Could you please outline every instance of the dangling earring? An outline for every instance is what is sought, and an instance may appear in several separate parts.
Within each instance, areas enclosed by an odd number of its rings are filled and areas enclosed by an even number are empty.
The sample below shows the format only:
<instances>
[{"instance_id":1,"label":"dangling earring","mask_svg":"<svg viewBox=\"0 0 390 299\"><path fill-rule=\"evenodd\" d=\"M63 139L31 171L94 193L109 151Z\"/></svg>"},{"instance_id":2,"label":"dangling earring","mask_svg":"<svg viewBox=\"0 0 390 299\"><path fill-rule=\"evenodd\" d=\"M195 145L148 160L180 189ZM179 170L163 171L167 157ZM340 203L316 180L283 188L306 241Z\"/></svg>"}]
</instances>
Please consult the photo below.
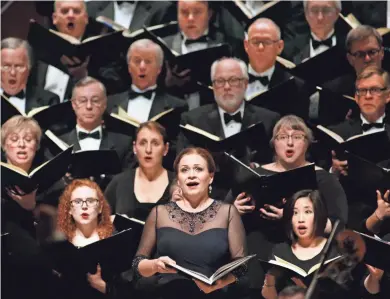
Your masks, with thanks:
<instances>
[{"instance_id":1,"label":"dangling earring","mask_svg":"<svg viewBox=\"0 0 390 299\"><path fill-rule=\"evenodd\" d=\"M209 190L209 194L211 194L212 190L212 185L210 184L208 188Z\"/></svg>"}]
</instances>

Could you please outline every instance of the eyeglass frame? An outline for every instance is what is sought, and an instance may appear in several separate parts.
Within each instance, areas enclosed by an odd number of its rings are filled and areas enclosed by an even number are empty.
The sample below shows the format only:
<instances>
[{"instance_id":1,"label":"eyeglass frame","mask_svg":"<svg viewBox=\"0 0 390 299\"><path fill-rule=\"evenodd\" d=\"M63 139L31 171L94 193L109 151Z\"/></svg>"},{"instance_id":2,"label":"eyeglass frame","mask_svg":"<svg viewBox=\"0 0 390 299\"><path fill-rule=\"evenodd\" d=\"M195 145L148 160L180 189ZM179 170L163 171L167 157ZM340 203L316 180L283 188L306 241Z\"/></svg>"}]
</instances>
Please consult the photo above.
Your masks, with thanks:
<instances>
[{"instance_id":1,"label":"eyeglass frame","mask_svg":"<svg viewBox=\"0 0 390 299\"><path fill-rule=\"evenodd\" d=\"M262 43L263 47L267 47L272 45L280 41L280 39L276 40L272 40L258 41L258 43L256 44L252 41L255 39L251 39L247 41L250 42L248 43L255 47L259 47L260 43L261 45Z\"/></svg>"},{"instance_id":2,"label":"eyeglass frame","mask_svg":"<svg viewBox=\"0 0 390 299\"><path fill-rule=\"evenodd\" d=\"M377 87L372 87L370 88L356 88L355 90L355 94L360 97L361 96L366 96L368 91L369 93L370 91L370 95L380 95L385 91L389 89L386 87L381 88Z\"/></svg>"},{"instance_id":3,"label":"eyeglass frame","mask_svg":"<svg viewBox=\"0 0 390 299\"><path fill-rule=\"evenodd\" d=\"M103 100L101 99L81 99L86 102L80 103L80 99L76 98L71 100L76 103L76 105L80 107L84 107L87 106L87 103L90 102L92 106L99 107L101 107L103 103Z\"/></svg>"},{"instance_id":4,"label":"eyeglass frame","mask_svg":"<svg viewBox=\"0 0 390 299\"><path fill-rule=\"evenodd\" d=\"M328 17L337 12L337 9L334 7L323 7L314 9L316 10L314 11L313 12L313 8L307 9L308 13L312 15L313 16L318 16L320 12L321 12L323 16L327 16Z\"/></svg>"},{"instance_id":5,"label":"eyeglass frame","mask_svg":"<svg viewBox=\"0 0 390 299\"><path fill-rule=\"evenodd\" d=\"M239 78L237 77L230 77L232 78L226 79L222 78L216 79L212 81L213 85L217 88L222 88L228 83L230 87L239 87L243 81L248 81L248 79L244 77ZM236 80L237 83L232 84L232 80ZM221 83L223 80L223 84L221 85L218 83L216 82L218 81Z\"/></svg>"},{"instance_id":6,"label":"eyeglass frame","mask_svg":"<svg viewBox=\"0 0 390 299\"><path fill-rule=\"evenodd\" d=\"M352 56L357 59L364 59L367 55L371 58L372 58L379 54L379 53L382 49L382 46L381 48L373 49L366 51L357 51L354 53L353 53L349 51L348 50L348 54Z\"/></svg>"},{"instance_id":7,"label":"eyeglass frame","mask_svg":"<svg viewBox=\"0 0 390 299\"><path fill-rule=\"evenodd\" d=\"M294 141L302 141L306 139L308 137L303 133L299 134L278 134L275 136L275 140L282 142L288 142L290 139ZM285 136L288 138L286 139L280 139L281 136ZM301 136L297 139L295 138L299 136Z\"/></svg>"},{"instance_id":8,"label":"eyeglass frame","mask_svg":"<svg viewBox=\"0 0 390 299\"><path fill-rule=\"evenodd\" d=\"M72 207L80 207L82 208L85 202L86 207L94 207L98 206L99 202L100 202L98 198L87 198L84 200L80 198L75 198L77 199L70 200L70 203ZM95 204L90 205L88 202L88 201L92 201L93 199ZM81 203L79 204L75 204L76 201L78 201Z\"/></svg>"},{"instance_id":9,"label":"eyeglass frame","mask_svg":"<svg viewBox=\"0 0 390 299\"><path fill-rule=\"evenodd\" d=\"M8 73L12 71L13 68L17 73L21 73L25 72L28 68L28 66L26 65L22 66L18 65L1 65L0 67L1 71L8 72ZM23 68L21 71L20 68ZM6 69L7 68L9 69Z\"/></svg>"}]
</instances>

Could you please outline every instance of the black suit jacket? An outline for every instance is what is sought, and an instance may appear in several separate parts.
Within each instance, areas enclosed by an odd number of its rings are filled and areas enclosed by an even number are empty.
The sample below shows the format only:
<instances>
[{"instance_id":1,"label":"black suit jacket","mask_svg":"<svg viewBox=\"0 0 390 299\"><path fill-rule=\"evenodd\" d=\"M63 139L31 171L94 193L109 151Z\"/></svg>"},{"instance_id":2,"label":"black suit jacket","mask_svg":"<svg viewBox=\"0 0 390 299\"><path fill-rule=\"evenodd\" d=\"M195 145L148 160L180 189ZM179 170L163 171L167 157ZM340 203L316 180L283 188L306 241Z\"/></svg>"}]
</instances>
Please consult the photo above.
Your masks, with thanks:
<instances>
[{"instance_id":1,"label":"black suit jacket","mask_svg":"<svg viewBox=\"0 0 390 299\"><path fill-rule=\"evenodd\" d=\"M35 87L29 86L26 89L26 113L27 113L33 109L38 107L55 105L60 103L60 99L59 98L56 94L39 87Z\"/></svg>"},{"instance_id":2,"label":"black suit jacket","mask_svg":"<svg viewBox=\"0 0 390 299\"><path fill-rule=\"evenodd\" d=\"M132 20L129 27L130 31L134 31L140 29L144 26L150 26L149 17L154 14L157 10L164 9L170 5L170 2L156 1L137 1ZM87 7L88 15L93 18L100 16L104 16L114 20L114 1L90 1L86 3Z\"/></svg>"},{"instance_id":3,"label":"black suit jacket","mask_svg":"<svg viewBox=\"0 0 390 299\"><path fill-rule=\"evenodd\" d=\"M149 119L162 112L171 108L185 107L185 110L188 110L188 105L185 101L181 99L171 95L157 88L155 97L152 104L148 119ZM107 111L117 113L119 106L127 111L128 104L129 100L128 91L112 95L108 97L108 104Z\"/></svg>"},{"instance_id":4,"label":"black suit jacket","mask_svg":"<svg viewBox=\"0 0 390 299\"><path fill-rule=\"evenodd\" d=\"M309 32L297 36L287 43L283 53L283 57L285 57L290 60L296 64L300 64L304 60L310 58L310 45L311 33ZM336 38L336 46L344 46L345 40L346 35L335 30Z\"/></svg>"}]
</instances>

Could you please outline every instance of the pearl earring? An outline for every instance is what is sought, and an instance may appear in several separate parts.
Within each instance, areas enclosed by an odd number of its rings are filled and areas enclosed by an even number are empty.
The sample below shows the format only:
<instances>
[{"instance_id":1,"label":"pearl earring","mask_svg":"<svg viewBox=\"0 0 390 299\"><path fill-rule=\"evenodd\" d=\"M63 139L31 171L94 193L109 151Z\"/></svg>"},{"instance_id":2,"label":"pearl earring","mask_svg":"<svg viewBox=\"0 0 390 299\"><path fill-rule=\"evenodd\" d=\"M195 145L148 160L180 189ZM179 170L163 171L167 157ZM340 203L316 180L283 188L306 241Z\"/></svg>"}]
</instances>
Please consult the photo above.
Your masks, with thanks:
<instances>
[{"instance_id":1,"label":"pearl earring","mask_svg":"<svg viewBox=\"0 0 390 299\"><path fill-rule=\"evenodd\" d=\"M208 188L209 190L209 194L211 194L212 190L212 185L210 184Z\"/></svg>"}]
</instances>

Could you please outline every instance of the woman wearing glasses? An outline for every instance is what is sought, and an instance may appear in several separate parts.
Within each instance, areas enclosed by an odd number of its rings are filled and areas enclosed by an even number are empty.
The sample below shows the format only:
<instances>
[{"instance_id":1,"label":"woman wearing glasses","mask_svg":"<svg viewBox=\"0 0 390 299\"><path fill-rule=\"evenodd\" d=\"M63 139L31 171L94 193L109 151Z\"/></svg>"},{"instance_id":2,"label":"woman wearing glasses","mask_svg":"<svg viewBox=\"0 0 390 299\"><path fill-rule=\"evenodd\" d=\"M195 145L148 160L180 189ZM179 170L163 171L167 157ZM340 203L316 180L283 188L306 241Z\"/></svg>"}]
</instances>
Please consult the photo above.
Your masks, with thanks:
<instances>
[{"instance_id":1,"label":"woman wearing glasses","mask_svg":"<svg viewBox=\"0 0 390 299\"><path fill-rule=\"evenodd\" d=\"M58 216L57 220L58 230L62 232L70 243L77 247L83 247L103 239L108 238L114 234L114 227L110 217L111 211L108 203L104 197L103 193L98 185L94 182L87 179L75 179L68 185L60 198L58 209ZM62 273L61 279L65 294L64 298L101 298L106 297L113 298L116 292L119 281L117 277L108 277L98 264L95 273L88 273L85 278L84 273L78 273L76 271L70 275ZM75 263L75 270L78 262L79 261L70 259L69 263Z\"/></svg>"},{"instance_id":2,"label":"woman wearing glasses","mask_svg":"<svg viewBox=\"0 0 390 299\"><path fill-rule=\"evenodd\" d=\"M294 169L310 164L310 162L306 159L307 151L313 139L312 133L301 118L293 115L287 115L280 119L275 126L273 130L273 136L270 143L274 151L274 162L269 164L263 165L254 170L262 175L269 175ZM248 249L250 253L257 253L266 258L274 243L282 242L285 238L283 231L282 219L283 213L283 204L286 200L281 198L279 207L267 204L255 211L254 199L249 198L244 192L238 195L235 200L229 194L226 200L234 203L242 216L247 235L248 245ZM316 166L316 178L319 191L328 211L328 217L325 232L329 233L335 220L340 218L341 222L341 227L347 222L347 202L345 194L340 184L335 176ZM255 261L249 261L249 273L251 281L251 287L258 290L263 285L263 273L260 265ZM268 197L266 190L263 195L265 199Z\"/></svg>"}]
</instances>

